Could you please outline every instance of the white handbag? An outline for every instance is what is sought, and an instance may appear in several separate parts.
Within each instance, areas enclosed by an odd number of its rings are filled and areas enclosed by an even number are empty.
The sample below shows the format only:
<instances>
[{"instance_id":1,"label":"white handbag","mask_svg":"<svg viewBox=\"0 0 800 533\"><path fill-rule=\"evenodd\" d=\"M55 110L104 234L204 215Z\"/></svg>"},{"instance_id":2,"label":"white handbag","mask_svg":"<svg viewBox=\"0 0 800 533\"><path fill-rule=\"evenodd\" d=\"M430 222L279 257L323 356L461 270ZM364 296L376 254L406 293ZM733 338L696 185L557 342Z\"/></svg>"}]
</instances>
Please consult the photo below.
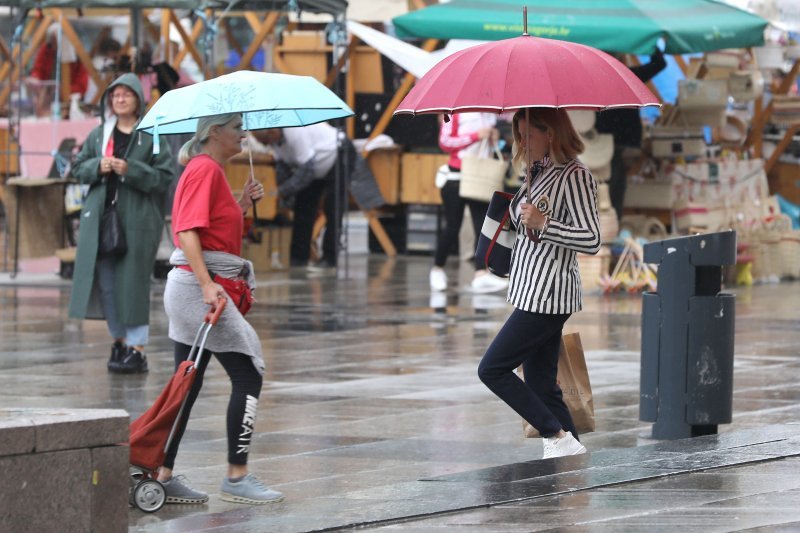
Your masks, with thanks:
<instances>
[{"instance_id":1,"label":"white handbag","mask_svg":"<svg viewBox=\"0 0 800 533\"><path fill-rule=\"evenodd\" d=\"M459 179L459 173L450 170L448 165L444 164L439 167L436 174L435 179L435 186L440 189L450 180L455 180Z\"/></svg>"},{"instance_id":2,"label":"white handbag","mask_svg":"<svg viewBox=\"0 0 800 533\"><path fill-rule=\"evenodd\" d=\"M495 190L502 190L508 167L508 162L504 160L496 143L490 151L488 147L488 142L485 138L481 143L479 154L490 154L489 157L478 155L465 155L462 159L461 173L459 189L459 195L463 198L478 200L489 203ZM493 153L497 158L491 157Z\"/></svg>"}]
</instances>

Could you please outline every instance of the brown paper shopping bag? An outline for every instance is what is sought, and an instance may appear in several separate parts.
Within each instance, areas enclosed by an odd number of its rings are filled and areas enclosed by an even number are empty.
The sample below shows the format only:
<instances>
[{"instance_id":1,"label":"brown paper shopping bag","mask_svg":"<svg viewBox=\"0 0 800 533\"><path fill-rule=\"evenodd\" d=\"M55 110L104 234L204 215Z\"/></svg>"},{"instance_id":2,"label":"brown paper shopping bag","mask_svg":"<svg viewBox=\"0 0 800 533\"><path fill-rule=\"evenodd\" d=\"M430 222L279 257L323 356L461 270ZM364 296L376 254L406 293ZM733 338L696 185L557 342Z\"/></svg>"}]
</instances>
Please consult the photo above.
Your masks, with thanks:
<instances>
[{"instance_id":1,"label":"brown paper shopping bag","mask_svg":"<svg viewBox=\"0 0 800 533\"><path fill-rule=\"evenodd\" d=\"M595 431L595 425L594 411L591 387L579 333L573 333L562 336L559 354L557 377L558 384L562 390L564 402L569 410L578 433L582 434ZM536 438L540 436L537 430L530 425L527 421L523 420L523 435L528 438ZM517 370L520 378L524 379L521 365Z\"/></svg>"}]
</instances>

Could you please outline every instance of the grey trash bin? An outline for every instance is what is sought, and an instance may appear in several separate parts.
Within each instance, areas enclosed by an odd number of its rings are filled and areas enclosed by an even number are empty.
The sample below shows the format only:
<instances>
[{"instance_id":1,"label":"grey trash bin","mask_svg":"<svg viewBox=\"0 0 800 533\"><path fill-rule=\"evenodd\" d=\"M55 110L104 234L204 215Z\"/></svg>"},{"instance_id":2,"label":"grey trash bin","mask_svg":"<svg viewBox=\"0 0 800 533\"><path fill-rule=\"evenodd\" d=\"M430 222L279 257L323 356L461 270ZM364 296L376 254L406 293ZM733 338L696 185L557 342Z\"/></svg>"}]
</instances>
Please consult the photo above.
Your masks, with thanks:
<instances>
[{"instance_id":1,"label":"grey trash bin","mask_svg":"<svg viewBox=\"0 0 800 533\"><path fill-rule=\"evenodd\" d=\"M722 266L736 264L736 232L730 231L670 239L646 244L644 248L644 262L659 264L657 292L646 292L643 296L640 398L640 420L653 423L652 437L658 439L676 439L717 433L718 424L731 423L732 409L735 295L721 293Z\"/></svg>"}]
</instances>

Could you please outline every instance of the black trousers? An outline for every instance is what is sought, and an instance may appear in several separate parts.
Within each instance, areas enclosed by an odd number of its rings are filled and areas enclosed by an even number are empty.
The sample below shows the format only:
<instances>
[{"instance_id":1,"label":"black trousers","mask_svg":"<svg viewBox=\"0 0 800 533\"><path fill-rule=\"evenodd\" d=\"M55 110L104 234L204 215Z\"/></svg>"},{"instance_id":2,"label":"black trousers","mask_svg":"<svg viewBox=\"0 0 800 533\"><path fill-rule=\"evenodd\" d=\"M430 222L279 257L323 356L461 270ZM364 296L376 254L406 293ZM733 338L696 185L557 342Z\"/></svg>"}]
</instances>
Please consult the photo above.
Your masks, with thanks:
<instances>
[{"instance_id":1,"label":"black trousers","mask_svg":"<svg viewBox=\"0 0 800 533\"><path fill-rule=\"evenodd\" d=\"M497 335L479 364L478 375L482 382L501 399L540 432L543 437L552 437L562 429L571 432L577 440L578 435L570 414L563 400L562 392L557 383L557 363L563 326L570 314L548 314L532 313L515 309ZM521 363L523 367L524 382L513 372Z\"/></svg>"},{"instance_id":2,"label":"black trousers","mask_svg":"<svg viewBox=\"0 0 800 533\"><path fill-rule=\"evenodd\" d=\"M309 261L313 228L319 209L321 199L328 185L325 179L316 179L305 188L296 193L294 201L292 232L290 247L290 262L292 266L305 266ZM327 241L328 232L326 232L324 240ZM323 246L329 246L327 242ZM331 239L331 244L335 243Z\"/></svg>"},{"instance_id":3,"label":"black trousers","mask_svg":"<svg viewBox=\"0 0 800 533\"><path fill-rule=\"evenodd\" d=\"M459 197L459 180L448 180L440 191L441 193L444 212L444 224L437 236L437 242L434 261L435 266L444 268L452 243L457 242L463 219L465 207L469 206L475 237L476 246L489 204L485 202ZM486 269L485 258L474 257L474 266L476 270Z\"/></svg>"},{"instance_id":4,"label":"black trousers","mask_svg":"<svg viewBox=\"0 0 800 533\"><path fill-rule=\"evenodd\" d=\"M230 464L243 465L247 464L250 442L253 432L258 400L262 388L263 378L255 368L249 356L234 352L214 354L223 367L231 380L232 389L227 411L226 423L228 446L228 460ZM193 406L203 385L204 374L210 360L211 352L204 350L200 357L195 380L190 390L181 420L177 422L177 427L174 439L166 454L164 466L170 469L174 468L175 458ZM191 347L182 343L174 342L175 369L188 358Z\"/></svg>"},{"instance_id":5,"label":"black trousers","mask_svg":"<svg viewBox=\"0 0 800 533\"><path fill-rule=\"evenodd\" d=\"M626 146L615 146L611 164L611 174L609 182L609 195L612 206L616 212L618 220L622 218L623 214L625 196L627 181L627 167L624 159L623 154L627 148Z\"/></svg>"},{"instance_id":6,"label":"black trousers","mask_svg":"<svg viewBox=\"0 0 800 533\"><path fill-rule=\"evenodd\" d=\"M334 266L337 259L337 242L343 226L342 222L348 203L346 182L350 179L349 175L355 165L356 153L352 141L346 140L342 144L340 155L332 168L323 178L315 180L307 187L295 194L293 227L290 248L290 262L292 266L304 266L309 262L311 241L313 234L313 227L318 214L320 201L324 194L324 211L327 223L322 245L322 260ZM337 165L340 169L341 176L337 184L336 175Z\"/></svg>"}]
</instances>

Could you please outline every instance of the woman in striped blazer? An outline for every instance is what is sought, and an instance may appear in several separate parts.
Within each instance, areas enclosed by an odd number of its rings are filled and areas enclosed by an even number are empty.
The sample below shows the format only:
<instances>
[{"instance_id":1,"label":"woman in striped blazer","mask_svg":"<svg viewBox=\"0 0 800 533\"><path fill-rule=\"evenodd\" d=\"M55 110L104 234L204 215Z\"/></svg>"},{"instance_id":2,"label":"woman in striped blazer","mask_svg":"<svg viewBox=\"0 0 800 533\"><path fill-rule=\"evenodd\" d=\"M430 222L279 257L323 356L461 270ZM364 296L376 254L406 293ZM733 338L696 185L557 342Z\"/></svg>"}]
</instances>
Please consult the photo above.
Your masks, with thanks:
<instances>
[{"instance_id":1,"label":"woman in striped blazer","mask_svg":"<svg viewBox=\"0 0 800 533\"><path fill-rule=\"evenodd\" d=\"M557 382L557 363L563 325L571 314L581 309L581 285L576 256L577 252L596 254L600 246L600 234L596 201L596 182L587 168L576 159L584 147L565 110L546 108L529 108L518 111L513 118L513 162L518 169L531 165L531 194L527 195L527 181L511 201L510 212L517 234L512 253L508 300L515 308L488 349L478 368L478 376L484 384L541 433L543 438L545 458L585 453ZM520 380L513 371L523 364L525 381Z\"/></svg>"}]
</instances>

